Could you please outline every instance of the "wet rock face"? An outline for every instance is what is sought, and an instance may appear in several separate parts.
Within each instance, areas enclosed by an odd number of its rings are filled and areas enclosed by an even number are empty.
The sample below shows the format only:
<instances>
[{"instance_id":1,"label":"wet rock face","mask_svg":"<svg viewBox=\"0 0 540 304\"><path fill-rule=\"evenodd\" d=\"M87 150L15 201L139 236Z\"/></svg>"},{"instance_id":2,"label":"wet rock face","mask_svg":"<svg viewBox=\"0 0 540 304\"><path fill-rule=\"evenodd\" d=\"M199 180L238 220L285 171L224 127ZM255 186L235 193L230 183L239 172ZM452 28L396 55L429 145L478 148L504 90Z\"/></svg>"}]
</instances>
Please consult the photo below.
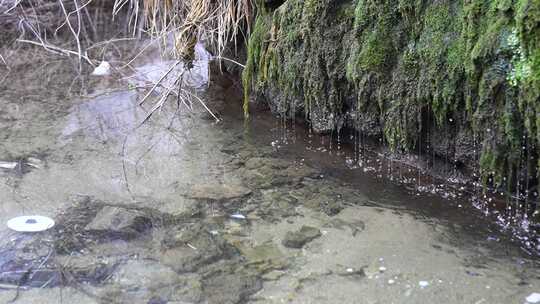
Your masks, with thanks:
<instances>
[{"instance_id":1,"label":"wet rock face","mask_svg":"<svg viewBox=\"0 0 540 304\"><path fill-rule=\"evenodd\" d=\"M285 116L305 116L316 132L328 132L345 127L355 129L365 135L381 139L396 151L424 151L469 167L481 167L486 173L501 176L516 175L515 167L538 169L540 129L534 118L539 115L540 81L539 64L534 64L540 56L539 27L528 25L540 22L539 4L528 1L492 7L479 0L462 3L450 1L422 1L415 3L408 1L386 1L378 2L361 0L335 1L298 1L288 0L276 7L270 6L258 15L248 46L247 65L243 75L247 94L251 93L268 103L273 111ZM523 65L528 69L527 76L519 75ZM527 150L528 158L519 156L522 149Z\"/></svg>"},{"instance_id":2,"label":"wet rock face","mask_svg":"<svg viewBox=\"0 0 540 304\"><path fill-rule=\"evenodd\" d=\"M285 247L300 249L306 244L311 241L321 236L320 230L314 227L306 226L302 226L300 230L295 232L287 232L282 242Z\"/></svg>"}]
</instances>

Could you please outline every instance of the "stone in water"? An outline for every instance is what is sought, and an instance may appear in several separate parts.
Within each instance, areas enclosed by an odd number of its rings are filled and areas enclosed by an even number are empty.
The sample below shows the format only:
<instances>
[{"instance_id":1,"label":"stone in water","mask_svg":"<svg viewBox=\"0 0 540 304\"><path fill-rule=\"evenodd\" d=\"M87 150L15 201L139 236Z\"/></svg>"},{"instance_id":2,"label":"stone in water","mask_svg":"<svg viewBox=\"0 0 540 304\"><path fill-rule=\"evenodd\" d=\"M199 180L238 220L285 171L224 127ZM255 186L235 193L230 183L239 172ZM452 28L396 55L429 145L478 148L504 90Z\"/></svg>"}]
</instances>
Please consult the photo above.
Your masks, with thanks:
<instances>
[{"instance_id":1,"label":"stone in water","mask_svg":"<svg viewBox=\"0 0 540 304\"><path fill-rule=\"evenodd\" d=\"M421 288L425 288L425 287L429 286L429 282L425 281L419 281L419 285Z\"/></svg>"},{"instance_id":2,"label":"stone in water","mask_svg":"<svg viewBox=\"0 0 540 304\"><path fill-rule=\"evenodd\" d=\"M106 61L102 61L94 70L91 75L98 76L105 76L110 74L111 67L109 63Z\"/></svg>"},{"instance_id":3,"label":"stone in water","mask_svg":"<svg viewBox=\"0 0 540 304\"><path fill-rule=\"evenodd\" d=\"M531 293L526 299L527 302L530 303L540 303L540 293Z\"/></svg>"},{"instance_id":4,"label":"stone in water","mask_svg":"<svg viewBox=\"0 0 540 304\"><path fill-rule=\"evenodd\" d=\"M306 226L302 226L300 230L295 232L289 231L285 236L282 242L285 247L294 248L300 249L307 243L321 236L320 230L314 227Z\"/></svg>"}]
</instances>

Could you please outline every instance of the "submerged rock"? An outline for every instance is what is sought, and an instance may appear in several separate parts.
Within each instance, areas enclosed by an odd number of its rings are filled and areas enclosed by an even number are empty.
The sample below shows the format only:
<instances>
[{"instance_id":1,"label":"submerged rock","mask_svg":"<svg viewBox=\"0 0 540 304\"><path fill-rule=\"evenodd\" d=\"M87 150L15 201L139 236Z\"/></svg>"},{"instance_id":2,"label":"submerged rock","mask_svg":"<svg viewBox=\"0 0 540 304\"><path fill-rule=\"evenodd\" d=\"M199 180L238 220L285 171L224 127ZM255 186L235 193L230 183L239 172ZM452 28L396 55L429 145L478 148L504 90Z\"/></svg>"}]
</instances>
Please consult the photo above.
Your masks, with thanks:
<instances>
[{"instance_id":1,"label":"submerged rock","mask_svg":"<svg viewBox=\"0 0 540 304\"><path fill-rule=\"evenodd\" d=\"M205 291L206 301L210 304L232 304L245 302L248 296L258 291L262 288L262 281L255 271L248 268L240 267L240 265L230 261L224 261L213 265L204 275L202 282L203 290Z\"/></svg>"},{"instance_id":2,"label":"submerged rock","mask_svg":"<svg viewBox=\"0 0 540 304\"><path fill-rule=\"evenodd\" d=\"M171 217L154 209L117 205L108 205L100 201L86 200L64 211L58 218L58 226L48 232L2 241L1 248L9 248L0 252L0 284L16 287L53 287L84 283L84 289L104 303L131 303L135 304L160 303L240 303L262 287L260 273L284 267L285 258L275 246L259 246L247 249L242 253L219 234L211 232L223 223L206 222L199 218L194 222L182 217Z\"/></svg>"},{"instance_id":3,"label":"submerged rock","mask_svg":"<svg viewBox=\"0 0 540 304\"><path fill-rule=\"evenodd\" d=\"M254 195L249 202L253 207L253 212L259 217L267 221L274 222L278 222L284 219L298 214L296 208L299 204L298 200L289 194L289 188L284 187L274 189L262 190L259 195Z\"/></svg>"},{"instance_id":4,"label":"submerged rock","mask_svg":"<svg viewBox=\"0 0 540 304\"><path fill-rule=\"evenodd\" d=\"M96 288L96 292L102 302L111 303L130 303L134 304L161 303L169 303L172 301L178 301L181 303L199 303L203 297L203 292L201 288L201 277L197 274L191 274L179 275L171 269L155 261L143 260L130 260L118 268L117 272L112 275L106 285Z\"/></svg>"},{"instance_id":5,"label":"submerged rock","mask_svg":"<svg viewBox=\"0 0 540 304\"><path fill-rule=\"evenodd\" d=\"M323 212L330 216L336 215L342 211L348 203L349 204L362 205L367 203L367 198L358 192L346 187L338 187L328 179L317 179L305 178L296 189L292 189L289 193L291 197L295 198L308 208Z\"/></svg>"},{"instance_id":6,"label":"submerged rock","mask_svg":"<svg viewBox=\"0 0 540 304\"><path fill-rule=\"evenodd\" d=\"M123 257L111 257L101 256L101 252L98 254L93 254L73 256L57 256L54 262L58 265L61 265L61 268L66 272L73 276L78 282L82 282L94 285L98 285L103 283L111 277L123 260ZM70 282L64 282L67 284Z\"/></svg>"},{"instance_id":7,"label":"submerged rock","mask_svg":"<svg viewBox=\"0 0 540 304\"><path fill-rule=\"evenodd\" d=\"M60 281L61 275L59 270L51 266L52 243L47 234L34 234L30 235L21 235L13 237L1 245L0 258L0 284L4 284L27 287L27 286L36 287L41 287L47 284L51 286L56 286Z\"/></svg>"},{"instance_id":8,"label":"submerged rock","mask_svg":"<svg viewBox=\"0 0 540 304\"><path fill-rule=\"evenodd\" d=\"M149 289L153 289L162 285L171 285L178 281L178 275L171 269L159 263L153 261L137 260L130 260L120 267L110 279L111 283L115 284L124 289L134 289L143 287Z\"/></svg>"},{"instance_id":9,"label":"submerged rock","mask_svg":"<svg viewBox=\"0 0 540 304\"><path fill-rule=\"evenodd\" d=\"M25 287L48 288L65 285L67 285L74 281L81 283L99 284L106 280L114 271L118 262L116 259L99 258L95 256L61 256L54 255L54 243L48 234L39 234L17 236L1 246L3 249L0 253L0 284Z\"/></svg>"},{"instance_id":10,"label":"submerged rock","mask_svg":"<svg viewBox=\"0 0 540 304\"><path fill-rule=\"evenodd\" d=\"M155 225L162 227L177 226L199 215L191 210L175 215L164 213L152 208L120 204L111 204L85 197L84 199L76 203L59 214L55 220L57 224L52 230L54 237L54 244L57 254L71 254L83 252L88 247L115 241L125 242L149 237Z\"/></svg>"},{"instance_id":11,"label":"submerged rock","mask_svg":"<svg viewBox=\"0 0 540 304\"><path fill-rule=\"evenodd\" d=\"M225 259L230 258L233 254L234 249L226 243L224 239L219 236L211 234L202 224L197 224L172 230L167 233L161 244L162 249L159 258L161 262L178 272L193 272L203 265L212 263L221 259Z\"/></svg>"},{"instance_id":12,"label":"submerged rock","mask_svg":"<svg viewBox=\"0 0 540 304\"><path fill-rule=\"evenodd\" d=\"M235 242L234 244L236 248L240 251L243 256L245 256L249 263L254 265L261 273L265 273L269 271L275 270L279 270L284 269L287 265L287 260L285 256L274 243L267 243L251 247L241 242Z\"/></svg>"},{"instance_id":13,"label":"submerged rock","mask_svg":"<svg viewBox=\"0 0 540 304\"><path fill-rule=\"evenodd\" d=\"M345 230L345 228L348 228L353 236L355 236L359 233L365 230L365 224L364 222L359 220L351 221L346 221L342 219L338 218L332 218L331 220L326 223L325 223L323 227L334 228L336 229Z\"/></svg>"},{"instance_id":14,"label":"submerged rock","mask_svg":"<svg viewBox=\"0 0 540 304\"><path fill-rule=\"evenodd\" d=\"M239 198L249 195L252 191L240 184L231 183L233 184L198 184L193 186L187 196L193 199L200 199L218 201L228 200L232 199Z\"/></svg>"},{"instance_id":15,"label":"submerged rock","mask_svg":"<svg viewBox=\"0 0 540 304\"><path fill-rule=\"evenodd\" d=\"M250 187L262 189L289 184L296 184L306 177L316 176L318 171L304 164L299 164L289 161L283 159L267 157L253 157L246 161L244 167L238 170L238 175L243 177L244 182Z\"/></svg>"},{"instance_id":16,"label":"submerged rock","mask_svg":"<svg viewBox=\"0 0 540 304\"><path fill-rule=\"evenodd\" d=\"M302 226L300 230L296 232L287 232L284 239L283 238L282 244L286 247L299 249L309 242L321 236L320 230L314 227L306 226Z\"/></svg>"},{"instance_id":17,"label":"submerged rock","mask_svg":"<svg viewBox=\"0 0 540 304\"><path fill-rule=\"evenodd\" d=\"M136 210L131 210L113 206L105 206L97 213L95 217L85 228L87 230L105 231L130 234L143 231L148 228L151 223L150 219L141 212Z\"/></svg>"}]
</instances>

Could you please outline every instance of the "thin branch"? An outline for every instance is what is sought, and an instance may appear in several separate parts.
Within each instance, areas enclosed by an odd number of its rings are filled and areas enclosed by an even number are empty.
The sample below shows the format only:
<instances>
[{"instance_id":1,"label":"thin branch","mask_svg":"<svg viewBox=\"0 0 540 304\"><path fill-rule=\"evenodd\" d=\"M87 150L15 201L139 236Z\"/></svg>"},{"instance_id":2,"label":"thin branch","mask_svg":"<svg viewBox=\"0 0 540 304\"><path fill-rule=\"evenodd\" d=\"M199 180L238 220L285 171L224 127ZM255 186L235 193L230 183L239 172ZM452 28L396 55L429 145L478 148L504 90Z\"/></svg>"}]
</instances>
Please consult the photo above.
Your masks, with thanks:
<instances>
[{"instance_id":1,"label":"thin branch","mask_svg":"<svg viewBox=\"0 0 540 304\"><path fill-rule=\"evenodd\" d=\"M90 65L94 66L94 65L91 59L85 55L83 55L75 51L70 50L61 48L50 44L45 43L44 41L38 42L30 40L21 39L17 39L17 42L27 43L43 47L43 48L54 53L61 54L69 56L70 55L81 55L81 58L88 62Z\"/></svg>"},{"instance_id":2,"label":"thin branch","mask_svg":"<svg viewBox=\"0 0 540 304\"><path fill-rule=\"evenodd\" d=\"M145 101L157 87L174 69L177 66L182 62L180 61L175 61L175 63L170 67L168 71L161 76L161 77L154 85L151 89L143 98L139 103L139 105L142 105Z\"/></svg>"},{"instance_id":3,"label":"thin branch","mask_svg":"<svg viewBox=\"0 0 540 304\"><path fill-rule=\"evenodd\" d=\"M75 39L76 40L78 52L77 53L79 61L79 70L83 69L82 68L81 63L82 53L82 49L79 36L80 34L80 14L78 11L78 7L77 0L74 0L75 6L77 11L78 21L79 22L77 31L74 29L69 19L69 16L67 12L63 3L63 0L58 0L59 3L63 13L66 19L67 24Z\"/></svg>"},{"instance_id":4,"label":"thin branch","mask_svg":"<svg viewBox=\"0 0 540 304\"><path fill-rule=\"evenodd\" d=\"M213 59L224 60L229 61L236 64L241 67L244 68L245 68L245 65L242 64L232 59L226 57L220 56L214 56Z\"/></svg>"},{"instance_id":5,"label":"thin branch","mask_svg":"<svg viewBox=\"0 0 540 304\"><path fill-rule=\"evenodd\" d=\"M9 71L10 69L11 71L11 69L2 55L1 53L0 55L0 59Z\"/></svg>"}]
</instances>

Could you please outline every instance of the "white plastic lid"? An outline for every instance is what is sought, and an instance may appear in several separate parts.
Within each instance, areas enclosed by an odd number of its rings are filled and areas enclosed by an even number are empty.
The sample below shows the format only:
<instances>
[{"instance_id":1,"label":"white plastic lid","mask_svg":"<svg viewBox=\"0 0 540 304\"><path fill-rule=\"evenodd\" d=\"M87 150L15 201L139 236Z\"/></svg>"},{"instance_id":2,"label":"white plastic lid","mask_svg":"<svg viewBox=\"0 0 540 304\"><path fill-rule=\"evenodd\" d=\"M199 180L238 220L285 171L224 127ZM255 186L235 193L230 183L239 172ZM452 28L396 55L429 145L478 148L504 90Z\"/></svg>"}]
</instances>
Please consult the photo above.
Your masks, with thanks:
<instances>
[{"instance_id":1,"label":"white plastic lid","mask_svg":"<svg viewBox=\"0 0 540 304\"><path fill-rule=\"evenodd\" d=\"M7 226L11 229L15 231L22 232L35 232L44 231L53 227L55 224L54 220L50 218L43 216L35 215L33 216L22 216L11 219L7 222Z\"/></svg>"}]
</instances>

